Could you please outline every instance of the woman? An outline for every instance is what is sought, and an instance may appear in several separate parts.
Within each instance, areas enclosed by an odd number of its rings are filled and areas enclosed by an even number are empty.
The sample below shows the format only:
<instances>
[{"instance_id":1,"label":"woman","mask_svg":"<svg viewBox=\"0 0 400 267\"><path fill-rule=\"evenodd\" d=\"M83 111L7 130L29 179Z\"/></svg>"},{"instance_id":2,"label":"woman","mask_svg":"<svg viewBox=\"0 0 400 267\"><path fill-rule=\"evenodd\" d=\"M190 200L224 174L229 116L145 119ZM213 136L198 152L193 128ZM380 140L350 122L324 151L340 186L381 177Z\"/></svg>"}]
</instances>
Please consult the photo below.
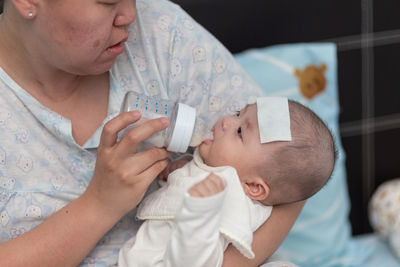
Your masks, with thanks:
<instances>
[{"instance_id":1,"label":"woman","mask_svg":"<svg viewBox=\"0 0 400 267\"><path fill-rule=\"evenodd\" d=\"M0 258L5 266L61 266L92 265L107 266L115 264L121 244L134 234L137 228L132 212L155 177L166 167L169 154L165 149L155 148L144 150L139 146L143 141L156 132L168 127L169 122L162 119L150 121L133 130L118 143L117 132L141 117L137 112L118 114L124 92L131 90L178 100L197 107L200 121L212 125L214 115L231 111L244 105L249 97L261 94L226 50L178 7L164 0L34 0L4 0L4 9L0 19L0 153ZM226 250L224 266L256 266L272 254L284 238L301 210L303 202L275 208L269 221L257 231L254 238L255 260L249 261L232 248Z\"/></svg>"}]
</instances>

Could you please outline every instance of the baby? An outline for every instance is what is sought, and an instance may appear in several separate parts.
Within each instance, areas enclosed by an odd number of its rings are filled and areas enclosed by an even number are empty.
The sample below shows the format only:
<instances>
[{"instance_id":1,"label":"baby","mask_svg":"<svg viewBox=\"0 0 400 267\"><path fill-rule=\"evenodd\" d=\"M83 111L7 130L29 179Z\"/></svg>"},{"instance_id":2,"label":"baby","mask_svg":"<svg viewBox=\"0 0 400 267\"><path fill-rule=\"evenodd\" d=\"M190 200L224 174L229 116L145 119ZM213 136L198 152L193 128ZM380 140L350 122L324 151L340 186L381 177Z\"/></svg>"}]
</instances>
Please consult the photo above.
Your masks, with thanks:
<instances>
[{"instance_id":1,"label":"baby","mask_svg":"<svg viewBox=\"0 0 400 267\"><path fill-rule=\"evenodd\" d=\"M137 217L145 220L134 238L129 240L120 251L119 266L222 266L224 249L231 243L245 256L250 258L255 257L251 248L252 234L269 216L273 205L295 202L309 198L325 185L332 173L336 157L332 135L323 122L312 111L300 104L286 99L265 97L258 99L256 104L249 105L236 114L224 117L218 120L212 129L214 140L204 140L196 150L192 161L171 173L168 178L167 184L145 198L138 209Z\"/></svg>"}]
</instances>

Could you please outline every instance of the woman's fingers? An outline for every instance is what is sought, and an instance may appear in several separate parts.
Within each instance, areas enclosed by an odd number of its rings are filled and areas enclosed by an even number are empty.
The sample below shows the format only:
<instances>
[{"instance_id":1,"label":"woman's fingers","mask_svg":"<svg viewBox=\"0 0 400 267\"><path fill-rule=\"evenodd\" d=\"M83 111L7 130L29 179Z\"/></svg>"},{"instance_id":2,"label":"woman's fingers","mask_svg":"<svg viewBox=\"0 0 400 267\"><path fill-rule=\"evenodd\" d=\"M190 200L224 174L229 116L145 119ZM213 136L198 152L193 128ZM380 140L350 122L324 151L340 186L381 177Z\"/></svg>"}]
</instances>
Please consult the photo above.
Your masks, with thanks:
<instances>
[{"instance_id":1,"label":"woman's fingers","mask_svg":"<svg viewBox=\"0 0 400 267\"><path fill-rule=\"evenodd\" d=\"M130 124L136 122L140 117L140 113L135 111L121 114L111 120L104 126L98 150L95 171L92 179L87 191L87 195L117 215L120 216L130 210L139 203L147 189L148 186L165 167L170 153L162 148L153 148L136 154L136 147L153 134L166 128L169 124L168 119L157 119L148 121L134 128L117 144L118 131L119 132Z\"/></svg>"},{"instance_id":2,"label":"woman's fingers","mask_svg":"<svg viewBox=\"0 0 400 267\"><path fill-rule=\"evenodd\" d=\"M132 171L135 175L141 175L141 173L145 171L156 163L160 161L167 160L171 153L166 150L167 149L154 147L150 149L142 152L137 153L127 159L125 164L128 165L125 167L130 167Z\"/></svg>"},{"instance_id":3,"label":"woman's fingers","mask_svg":"<svg viewBox=\"0 0 400 267\"><path fill-rule=\"evenodd\" d=\"M115 144L117 140L118 132L120 131L129 125L135 122L140 119L140 112L136 111L131 111L133 112L126 112L119 115L112 119L108 122L105 125L102 132L100 141L102 145L106 147L110 147L114 145Z\"/></svg>"},{"instance_id":4,"label":"woman's fingers","mask_svg":"<svg viewBox=\"0 0 400 267\"><path fill-rule=\"evenodd\" d=\"M155 163L141 173L140 176L143 181L146 182L146 187L151 184L151 183L165 168L168 164L168 160L162 160Z\"/></svg>"},{"instance_id":5,"label":"woman's fingers","mask_svg":"<svg viewBox=\"0 0 400 267\"><path fill-rule=\"evenodd\" d=\"M135 153L138 146L144 141L156 133L163 130L169 126L169 119L162 117L164 118L155 119L147 121L140 125L136 127L129 132L123 137L118 146L118 150L123 154L128 154Z\"/></svg>"}]
</instances>

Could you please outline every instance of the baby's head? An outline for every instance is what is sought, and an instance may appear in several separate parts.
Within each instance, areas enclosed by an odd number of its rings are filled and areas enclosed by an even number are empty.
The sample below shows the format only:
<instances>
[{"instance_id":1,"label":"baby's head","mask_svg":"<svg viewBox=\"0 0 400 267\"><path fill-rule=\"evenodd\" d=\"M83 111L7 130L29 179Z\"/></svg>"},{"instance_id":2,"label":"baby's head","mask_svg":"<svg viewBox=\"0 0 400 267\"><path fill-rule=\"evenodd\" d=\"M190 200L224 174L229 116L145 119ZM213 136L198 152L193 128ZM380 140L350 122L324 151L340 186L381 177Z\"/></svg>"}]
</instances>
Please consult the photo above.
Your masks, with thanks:
<instances>
[{"instance_id":1,"label":"baby's head","mask_svg":"<svg viewBox=\"0 0 400 267\"><path fill-rule=\"evenodd\" d=\"M332 173L335 161L335 148L332 136L327 127L315 113L297 102L289 101L290 126L292 141L276 141L261 144L257 116L257 104L249 105L236 114L224 117L218 120L212 130L215 139L204 141L199 148L200 154L207 165L214 166L231 166L236 169L245 192L251 198L267 205L273 205L293 202L309 198L325 185Z\"/></svg>"}]
</instances>

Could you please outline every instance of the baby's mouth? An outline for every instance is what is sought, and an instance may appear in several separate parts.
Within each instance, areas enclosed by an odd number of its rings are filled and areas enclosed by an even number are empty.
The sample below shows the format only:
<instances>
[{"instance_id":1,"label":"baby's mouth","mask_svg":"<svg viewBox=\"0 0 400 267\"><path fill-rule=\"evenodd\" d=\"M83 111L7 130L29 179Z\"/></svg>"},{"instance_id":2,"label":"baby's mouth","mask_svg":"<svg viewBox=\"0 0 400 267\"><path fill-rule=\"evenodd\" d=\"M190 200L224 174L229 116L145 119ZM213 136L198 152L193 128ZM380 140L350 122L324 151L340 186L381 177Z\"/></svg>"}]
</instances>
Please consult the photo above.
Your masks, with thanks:
<instances>
[{"instance_id":1,"label":"baby's mouth","mask_svg":"<svg viewBox=\"0 0 400 267\"><path fill-rule=\"evenodd\" d=\"M210 139L205 139L207 140L203 140L202 143L207 144L207 145L212 143L214 141Z\"/></svg>"}]
</instances>

